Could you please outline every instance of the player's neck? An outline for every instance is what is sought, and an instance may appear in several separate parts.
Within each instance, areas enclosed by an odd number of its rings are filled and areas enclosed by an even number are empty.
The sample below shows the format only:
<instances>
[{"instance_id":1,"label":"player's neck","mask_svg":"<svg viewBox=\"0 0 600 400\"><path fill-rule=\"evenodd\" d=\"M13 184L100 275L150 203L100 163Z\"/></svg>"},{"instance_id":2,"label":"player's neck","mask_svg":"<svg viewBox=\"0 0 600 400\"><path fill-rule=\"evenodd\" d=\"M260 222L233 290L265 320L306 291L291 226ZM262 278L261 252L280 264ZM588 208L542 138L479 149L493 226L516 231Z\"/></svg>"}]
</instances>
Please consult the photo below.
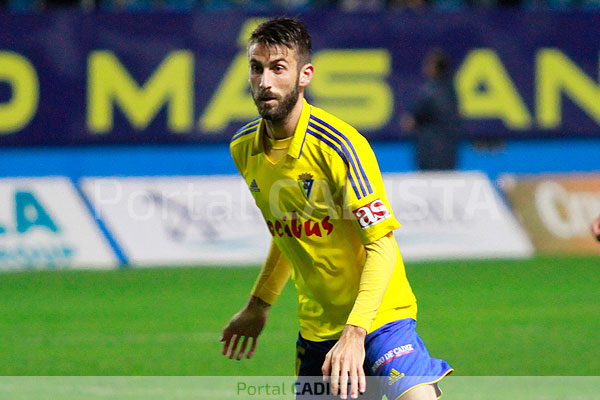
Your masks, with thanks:
<instances>
[{"instance_id":1,"label":"player's neck","mask_svg":"<svg viewBox=\"0 0 600 400\"><path fill-rule=\"evenodd\" d=\"M284 139L293 136L295 131L302 112L303 104L303 97L299 96L298 100L294 107L286 119L280 122L276 122L265 120L266 131L268 136L275 140Z\"/></svg>"}]
</instances>

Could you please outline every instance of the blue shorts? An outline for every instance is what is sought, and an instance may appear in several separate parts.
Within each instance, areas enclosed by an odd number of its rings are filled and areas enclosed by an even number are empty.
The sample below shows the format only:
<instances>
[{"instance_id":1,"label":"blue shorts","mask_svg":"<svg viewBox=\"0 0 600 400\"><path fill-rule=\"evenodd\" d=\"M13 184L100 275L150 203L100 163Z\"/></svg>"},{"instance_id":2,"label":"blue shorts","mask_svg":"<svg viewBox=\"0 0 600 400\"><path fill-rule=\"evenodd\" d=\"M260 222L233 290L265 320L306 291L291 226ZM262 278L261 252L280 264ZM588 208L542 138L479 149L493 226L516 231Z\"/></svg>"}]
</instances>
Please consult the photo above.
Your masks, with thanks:
<instances>
[{"instance_id":1,"label":"blue shorts","mask_svg":"<svg viewBox=\"0 0 600 400\"><path fill-rule=\"evenodd\" d=\"M369 378L367 393L360 399L379 400L383 394L390 400L396 400L412 388L426 384L434 384L437 396L441 397L441 392L437 386L437 382L454 370L445 360L431 358L423 342L416 332L416 322L412 319L403 319L386 324L368 335L365 340L366 355L364 365L365 375L377 378ZM335 344L335 340L320 342L309 341L299 336L297 343L297 374L301 383L303 377L314 377L322 375L321 369L326 355ZM298 400L319 399L329 398L327 396L317 396L310 392L297 395ZM371 384L374 379L378 384L376 388Z\"/></svg>"}]
</instances>

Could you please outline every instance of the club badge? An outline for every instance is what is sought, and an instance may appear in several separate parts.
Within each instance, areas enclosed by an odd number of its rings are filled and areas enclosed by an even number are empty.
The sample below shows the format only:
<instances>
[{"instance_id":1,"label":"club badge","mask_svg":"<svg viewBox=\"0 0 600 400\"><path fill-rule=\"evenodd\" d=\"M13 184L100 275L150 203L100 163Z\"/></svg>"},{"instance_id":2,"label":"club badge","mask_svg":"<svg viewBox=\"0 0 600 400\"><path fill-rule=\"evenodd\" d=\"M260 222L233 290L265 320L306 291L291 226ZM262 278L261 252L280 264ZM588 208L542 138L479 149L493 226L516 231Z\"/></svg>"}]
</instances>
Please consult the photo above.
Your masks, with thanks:
<instances>
[{"instance_id":1,"label":"club badge","mask_svg":"<svg viewBox=\"0 0 600 400\"><path fill-rule=\"evenodd\" d=\"M309 173L303 173L298 176L298 182L300 187L303 191L305 193L307 200L310 196L310 195L312 188L314 182L313 175Z\"/></svg>"}]
</instances>

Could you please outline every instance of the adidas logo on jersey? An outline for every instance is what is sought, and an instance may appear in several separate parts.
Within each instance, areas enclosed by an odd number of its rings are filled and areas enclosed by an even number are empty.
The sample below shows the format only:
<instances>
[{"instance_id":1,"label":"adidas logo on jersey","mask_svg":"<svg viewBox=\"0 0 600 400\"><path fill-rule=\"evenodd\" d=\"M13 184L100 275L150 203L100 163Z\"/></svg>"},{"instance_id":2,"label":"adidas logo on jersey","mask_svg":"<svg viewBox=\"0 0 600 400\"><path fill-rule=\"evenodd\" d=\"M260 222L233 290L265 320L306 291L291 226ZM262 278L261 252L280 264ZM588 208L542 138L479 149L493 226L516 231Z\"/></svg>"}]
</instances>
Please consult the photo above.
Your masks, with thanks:
<instances>
[{"instance_id":1,"label":"adidas logo on jersey","mask_svg":"<svg viewBox=\"0 0 600 400\"><path fill-rule=\"evenodd\" d=\"M389 377L388 384L389 385L391 386L392 385L404 377L406 375L403 373L399 373L397 370L393 369L392 370Z\"/></svg>"},{"instance_id":2,"label":"adidas logo on jersey","mask_svg":"<svg viewBox=\"0 0 600 400\"><path fill-rule=\"evenodd\" d=\"M249 190L254 193L256 193L260 192L260 188L259 188L255 179L250 183Z\"/></svg>"}]
</instances>

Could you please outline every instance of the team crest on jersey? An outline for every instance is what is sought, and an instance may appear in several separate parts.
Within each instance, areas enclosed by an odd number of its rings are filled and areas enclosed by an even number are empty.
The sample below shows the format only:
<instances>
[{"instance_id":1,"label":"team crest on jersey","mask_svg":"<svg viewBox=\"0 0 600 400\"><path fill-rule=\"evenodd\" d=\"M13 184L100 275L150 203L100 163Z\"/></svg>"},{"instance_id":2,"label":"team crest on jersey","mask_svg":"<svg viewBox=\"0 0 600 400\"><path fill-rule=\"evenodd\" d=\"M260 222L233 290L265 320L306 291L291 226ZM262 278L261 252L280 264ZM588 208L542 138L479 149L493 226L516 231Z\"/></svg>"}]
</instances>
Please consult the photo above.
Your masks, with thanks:
<instances>
[{"instance_id":1,"label":"team crest on jersey","mask_svg":"<svg viewBox=\"0 0 600 400\"><path fill-rule=\"evenodd\" d=\"M303 173L298 176L298 180L300 187L304 192L307 198L307 200L310 196L310 195L312 188L314 182L313 175L309 173Z\"/></svg>"}]
</instances>

